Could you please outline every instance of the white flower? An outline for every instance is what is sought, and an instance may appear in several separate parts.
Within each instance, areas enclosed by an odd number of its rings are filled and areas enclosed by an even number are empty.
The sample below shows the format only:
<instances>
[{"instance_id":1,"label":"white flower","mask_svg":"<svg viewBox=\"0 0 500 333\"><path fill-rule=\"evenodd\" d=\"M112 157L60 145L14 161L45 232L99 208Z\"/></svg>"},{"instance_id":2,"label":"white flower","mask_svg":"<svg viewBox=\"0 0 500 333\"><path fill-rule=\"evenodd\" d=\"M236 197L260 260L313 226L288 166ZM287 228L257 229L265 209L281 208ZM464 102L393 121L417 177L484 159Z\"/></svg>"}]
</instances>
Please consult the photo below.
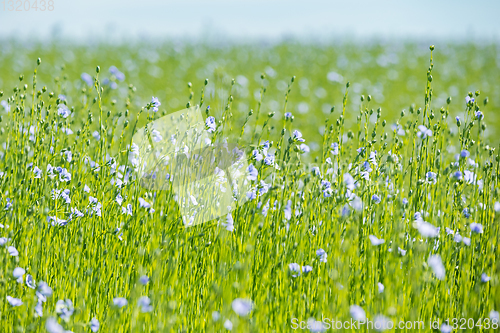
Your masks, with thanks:
<instances>
[{"instance_id":1,"label":"white flower","mask_svg":"<svg viewBox=\"0 0 500 333\"><path fill-rule=\"evenodd\" d=\"M148 296L141 296L138 300L138 301L137 305L142 313L152 312L153 308L151 305L151 302Z\"/></svg>"},{"instance_id":2,"label":"white flower","mask_svg":"<svg viewBox=\"0 0 500 333\"><path fill-rule=\"evenodd\" d=\"M32 275L28 274L26 276L26 284L29 288L34 289L36 288L36 284L34 279L33 279Z\"/></svg>"},{"instance_id":3,"label":"white flower","mask_svg":"<svg viewBox=\"0 0 500 333\"><path fill-rule=\"evenodd\" d=\"M335 143L332 143L331 148L332 148L331 153L334 155L338 155L339 153L339 146L337 142L333 142Z\"/></svg>"},{"instance_id":4,"label":"white flower","mask_svg":"<svg viewBox=\"0 0 500 333\"><path fill-rule=\"evenodd\" d=\"M72 207L71 210L72 215L73 215L77 217L82 217L85 215L75 207Z\"/></svg>"},{"instance_id":5,"label":"white flower","mask_svg":"<svg viewBox=\"0 0 500 333\"><path fill-rule=\"evenodd\" d=\"M67 220L56 218L58 217L53 216L49 216L48 219L52 226L57 226L55 225L63 226L67 224L68 222Z\"/></svg>"},{"instance_id":6,"label":"white flower","mask_svg":"<svg viewBox=\"0 0 500 333\"><path fill-rule=\"evenodd\" d=\"M4 109L7 113L10 112L10 105L6 102L8 101L2 100L0 103L1 107L2 105Z\"/></svg>"},{"instance_id":7,"label":"white flower","mask_svg":"<svg viewBox=\"0 0 500 333\"><path fill-rule=\"evenodd\" d=\"M302 272L305 274L307 274L311 272L312 271L312 267L308 265L302 267Z\"/></svg>"},{"instance_id":8,"label":"white flower","mask_svg":"<svg viewBox=\"0 0 500 333\"><path fill-rule=\"evenodd\" d=\"M216 129L216 127L215 118L213 116L209 116L206 120L205 123L207 130L209 133L213 133Z\"/></svg>"},{"instance_id":9,"label":"white flower","mask_svg":"<svg viewBox=\"0 0 500 333\"><path fill-rule=\"evenodd\" d=\"M483 233L483 226L481 224L477 223L471 223L470 226L471 231L477 233Z\"/></svg>"},{"instance_id":10,"label":"white flower","mask_svg":"<svg viewBox=\"0 0 500 333\"><path fill-rule=\"evenodd\" d=\"M247 169L247 179L250 180L257 180L258 175L258 171L253 164L250 164Z\"/></svg>"},{"instance_id":11,"label":"white flower","mask_svg":"<svg viewBox=\"0 0 500 333\"><path fill-rule=\"evenodd\" d=\"M234 230L234 223L233 218L231 214L232 213L228 213L226 219L226 223L222 223L223 227L227 228L225 229L231 232Z\"/></svg>"},{"instance_id":12,"label":"white flower","mask_svg":"<svg viewBox=\"0 0 500 333\"><path fill-rule=\"evenodd\" d=\"M232 308L234 312L240 316L246 316L252 311L253 305L252 301L248 299L236 298L232 303Z\"/></svg>"},{"instance_id":13,"label":"white flower","mask_svg":"<svg viewBox=\"0 0 500 333\"><path fill-rule=\"evenodd\" d=\"M444 265L443 265L441 257L438 255L431 255L428 259L428 263L429 265L432 269L434 273L439 280L443 280L444 279L446 274Z\"/></svg>"},{"instance_id":14,"label":"white flower","mask_svg":"<svg viewBox=\"0 0 500 333\"><path fill-rule=\"evenodd\" d=\"M127 204L127 206L125 207L121 207L122 209L122 214L127 214L131 216L133 215L132 206L131 204Z\"/></svg>"},{"instance_id":15,"label":"white flower","mask_svg":"<svg viewBox=\"0 0 500 333\"><path fill-rule=\"evenodd\" d=\"M98 142L100 139L100 133L98 131L94 131L92 134L92 135Z\"/></svg>"},{"instance_id":16,"label":"white flower","mask_svg":"<svg viewBox=\"0 0 500 333\"><path fill-rule=\"evenodd\" d=\"M99 330L100 323L99 323L98 319L94 317L94 318L91 319L90 323L90 327L91 331L95 333L96 332Z\"/></svg>"},{"instance_id":17,"label":"white flower","mask_svg":"<svg viewBox=\"0 0 500 333\"><path fill-rule=\"evenodd\" d=\"M61 117L66 118L71 114L71 112L68 107L64 104L59 104L58 107L58 113Z\"/></svg>"},{"instance_id":18,"label":"white flower","mask_svg":"<svg viewBox=\"0 0 500 333\"><path fill-rule=\"evenodd\" d=\"M66 134L69 135L73 134L73 131L69 128L61 128L61 131Z\"/></svg>"},{"instance_id":19,"label":"white flower","mask_svg":"<svg viewBox=\"0 0 500 333\"><path fill-rule=\"evenodd\" d=\"M292 274L292 277L298 277L296 276L300 275L301 270L300 265L299 265L296 263L293 263L289 264L289 269Z\"/></svg>"},{"instance_id":20,"label":"white flower","mask_svg":"<svg viewBox=\"0 0 500 333\"><path fill-rule=\"evenodd\" d=\"M326 331L326 327L323 323L322 321L318 321L313 318L309 318L307 322L307 327L308 327L310 332L314 332L315 333L320 332L324 332Z\"/></svg>"},{"instance_id":21,"label":"white flower","mask_svg":"<svg viewBox=\"0 0 500 333\"><path fill-rule=\"evenodd\" d=\"M52 318L48 318L46 322L46 328L49 333L65 333L65 331L61 325L57 322L57 320L51 317Z\"/></svg>"},{"instance_id":22,"label":"white flower","mask_svg":"<svg viewBox=\"0 0 500 333\"><path fill-rule=\"evenodd\" d=\"M383 331L390 327L392 327L392 325L389 325L390 319L382 315L376 315L374 319L374 324L375 330L380 331L378 332Z\"/></svg>"},{"instance_id":23,"label":"white flower","mask_svg":"<svg viewBox=\"0 0 500 333\"><path fill-rule=\"evenodd\" d=\"M10 255L13 256L18 256L19 254L18 250L14 247L13 246L9 246L7 249Z\"/></svg>"},{"instance_id":24,"label":"white flower","mask_svg":"<svg viewBox=\"0 0 500 333\"><path fill-rule=\"evenodd\" d=\"M154 129L153 129L151 133L153 141L156 142L160 142L163 138L158 130Z\"/></svg>"},{"instance_id":25,"label":"white flower","mask_svg":"<svg viewBox=\"0 0 500 333\"><path fill-rule=\"evenodd\" d=\"M38 293L44 297L51 296L53 291L52 290L45 281L40 281L38 288Z\"/></svg>"},{"instance_id":26,"label":"white flower","mask_svg":"<svg viewBox=\"0 0 500 333\"><path fill-rule=\"evenodd\" d=\"M35 317L43 317L43 304L41 300L38 300L37 305L35 307Z\"/></svg>"},{"instance_id":27,"label":"white flower","mask_svg":"<svg viewBox=\"0 0 500 333\"><path fill-rule=\"evenodd\" d=\"M316 253L317 256L320 257L320 262L325 262L326 264L327 260L327 255L326 251L320 248L320 249L317 250Z\"/></svg>"},{"instance_id":28,"label":"white flower","mask_svg":"<svg viewBox=\"0 0 500 333\"><path fill-rule=\"evenodd\" d=\"M481 281L484 283L488 282L488 280L489 282L491 278L485 273L482 273L481 277Z\"/></svg>"},{"instance_id":29,"label":"white flower","mask_svg":"<svg viewBox=\"0 0 500 333\"><path fill-rule=\"evenodd\" d=\"M379 239L375 236L373 235L369 235L369 238L372 244L372 245L377 246L382 244L386 242L385 241L384 239Z\"/></svg>"},{"instance_id":30,"label":"white flower","mask_svg":"<svg viewBox=\"0 0 500 333\"><path fill-rule=\"evenodd\" d=\"M22 268L20 267L16 267L13 271L13 275L17 280L17 282L22 283L23 281L23 277L26 271Z\"/></svg>"},{"instance_id":31,"label":"white flower","mask_svg":"<svg viewBox=\"0 0 500 333\"><path fill-rule=\"evenodd\" d=\"M366 318L366 314L364 310L360 306L356 305L352 305L350 308L350 314L352 318L356 321L363 322Z\"/></svg>"},{"instance_id":32,"label":"white flower","mask_svg":"<svg viewBox=\"0 0 500 333\"><path fill-rule=\"evenodd\" d=\"M441 332L444 333L450 333L452 332L452 328L451 326L444 323L443 323L440 329Z\"/></svg>"},{"instance_id":33,"label":"white flower","mask_svg":"<svg viewBox=\"0 0 500 333\"><path fill-rule=\"evenodd\" d=\"M67 162L71 162L72 160L72 152L68 150L64 152L64 154L66 158Z\"/></svg>"},{"instance_id":34,"label":"white flower","mask_svg":"<svg viewBox=\"0 0 500 333\"><path fill-rule=\"evenodd\" d=\"M139 200L140 207L146 208L150 208L151 206L151 204L147 202L147 201L140 197L138 200Z\"/></svg>"},{"instance_id":35,"label":"white flower","mask_svg":"<svg viewBox=\"0 0 500 333\"><path fill-rule=\"evenodd\" d=\"M378 286L378 292L381 293L385 290L385 286L381 283L379 281Z\"/></svg>"},{"instance_id":36,"label":"white flower","mask_svg":"<svg viewBox=\"0 0 500 333\"><path fill-rule=\"evenodd\" d=\"M122 297L118 297L113 299L113 303L116 307L121 308L127 305L128 303L127 299Z\"/></svg>"},{"instance_id":37,"label":"white flower","mask_svg":"<svg viewBox=\"0 0 500 333\"><path fill-rule=\"evenodd\" d=\"M56 311L65 322L68 322L70 318L74 311L73 302L69 299L65 299L67 300L58 300L56 304Z\"/></svg>"},{"instance_id":38,"label":"white flower","mask_svg":"<svg viewBox=\"0 0 500 333\"><path fill-rule=\"evenodd\" d=\"M36 166L33 169L34 178L41 178L42 174L42 170Z\"/></svg>"},{"instance_id":39,"label":"white flower","mask_svg":"<svg viewBox=\"0 0 500 333\"><path fill-rule=\"evenodd\" d=\"M226 319L225 323L224 321L224 326L226 329L231 331L233 327L233 326L232 322L228 319Z\"/></svg>"},{"instance_id":40,"label":"white flower","mask_svg":"<svg viewBox=\"0 0 500 333\"><path fill-rule=\"evenodd\" d=\"M422 139L424 139L433 135L432 131L424 126L423 125L419 125L418 127L419 131L417 132L417 136Z\"/></svg>"},{"instance_id":41,"label":"white flower","mask_svg":"<svg viewBox=\"0 0 500 333\"><path fill-rule=\"evenodd\" d=\"M306 141L302 138L302 133L300 131L296 130L294 130L292 137L292 139L296 141L302 142Z\"/></svg>"},{"instance_id":42,"label":"white flower","mask_svg":"<svg viewBox=\"0 0 500 333\"><path fill-rule=\"evenodd\" d=\"M123 201L123 197L119 194L118 194L115 199L119 206L120 205L121 205Z\"/></svg>"},{"instance_id":43,"label":"white flower","mask_svg":"<svg viewBox=\"0 0 500 333\"><path fill-rule=\"evenodd\" d=\"M489 317L491 321L497 320L496 321L498 324L500 321L500 315L498 311L492 310L491 310L489 314Z\"/></svg>"},{"instance_id":44,"label":"white flower","mask_svg":"<svg viewBox=\"0 0 500 333\"><path fill-rule=\"evenodd\" d=\"M421 235L422 237L429 238L434 238L438 236L439 234L439 229L433 225L429 223L422 220L417 220L415 223L416 227Z\"/></svg>"},{"instance_id":45,"label":"white flower","mask_svg":"<svg viewBox=\"0 0 500 333\"><path fill-rule=\"evenodd\" d=\"M290 200L288 200L286 207L285 205L284 212L285 218L287 221L291 219L292 211L291 207L292 201Z\"/></svg>"},{"instance_id":46,"label":"white flower","mask_svg":"<svg viewBox=\"0 0 500 333\"><path fill-rule=\"evenodd\" d=\"M354 190L356 185L353 176L348 173L344 173L343 178L345 184L347 189L348 189L351 191L353 191Z\"/></svg>"},{"instance_id":47,"label":"white flower","mask_svg":"<svg viewBox=\"0 0 500 333\"><path fill-rule=\"evenodd\" d=\"M12 296L7 296L7 300L10 304L10 305L14 307L20 306L24 303L21 300L21 299L10 297Z\"/></svg>"}]
</instances>

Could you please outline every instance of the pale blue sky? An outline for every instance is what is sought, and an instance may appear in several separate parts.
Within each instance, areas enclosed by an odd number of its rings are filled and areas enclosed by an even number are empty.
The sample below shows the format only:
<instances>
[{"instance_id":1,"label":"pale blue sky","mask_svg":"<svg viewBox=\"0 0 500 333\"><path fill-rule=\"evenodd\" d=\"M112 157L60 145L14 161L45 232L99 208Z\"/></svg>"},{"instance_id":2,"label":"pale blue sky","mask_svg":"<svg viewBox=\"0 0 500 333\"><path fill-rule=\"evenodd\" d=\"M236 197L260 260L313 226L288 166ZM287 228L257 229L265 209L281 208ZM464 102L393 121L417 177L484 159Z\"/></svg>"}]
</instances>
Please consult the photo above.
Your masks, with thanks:
<instances>
[{"instance_id":1,"label":"pale blue sky","mask_svg":"<svg viewBox=\"0 0 500 333\"><path fill-rule=\"evenodd\" d=\"M77 40L91 37L120 40L147 36L153 38L198 36L209 35L216 38L221 34L235 39L258 38L277 38L290 35L304 37L345 36L361 38L379 37L388 38L422 38L426 39L451 38L460 40L477 39L500 39L500 0L465 1L461 0L381 0L377 1L365 0L328 1L312 0L301 1L263 0L214 0L210 1L186 0L54 0L54 11L9 11L8 0L5 9L0 2L0 38L14 35L36 39L50 37L56 31L62 36Z\"/></svg>"}]
</instances>

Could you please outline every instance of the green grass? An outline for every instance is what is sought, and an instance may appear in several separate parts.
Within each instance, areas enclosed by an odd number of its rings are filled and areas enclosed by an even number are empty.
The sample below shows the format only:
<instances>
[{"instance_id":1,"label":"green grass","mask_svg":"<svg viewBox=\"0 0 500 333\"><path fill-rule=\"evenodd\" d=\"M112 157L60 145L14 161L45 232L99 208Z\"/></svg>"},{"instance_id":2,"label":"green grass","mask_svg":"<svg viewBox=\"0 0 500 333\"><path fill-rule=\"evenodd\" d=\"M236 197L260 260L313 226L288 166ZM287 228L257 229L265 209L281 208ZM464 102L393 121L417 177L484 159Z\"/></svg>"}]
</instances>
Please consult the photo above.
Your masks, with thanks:
<instances>
[{"instance_id":1,"label":"green grass","mask_svg":"<svg viewBox=\"0 0 500 333\"><path fill-rule=\"evenodd\" d=\"M463 318L484 324L469 331L494 332L491 319L500 308L498 242L500 238L499 195L500 53L497 45L440 45L432 52L420 45L311 45L301 44L208 46L146 43L127 46L28 45L3 40L0 55L0 89L11 110L7 113L0 105L1 169L0 186L2 206L0 237L7 238L0 252L0 332L46 332L54 317L67 331L89 332L91 318L99 319L101 332L225 332L228 319L236 332L274 332L292 331L292 318L350 320L352 305L361 305L370 321L380 314L393 321L424 321L426 327L412 331L430 332L429 321ZM129 159L133 130L188 105L211 106L203 117L214 116L219 124L212 140L236 139L250 157L268 139L279 169L250 159L260 172L254 184L270 183L269 190L233 210L234 231L228 231L216 220L185 229L172 191L149 191L142 187ZM54 290L43 304L43 316L34 316L38 298L25 282L28 273ZM251 300L253 307L249 315L238 315L231 304L238 298ZM423 237L426 225L415 217L415 213L439 229L437 237ZM75 311L66 317L56 305L57 301L70 299ZM68 220L74 207L85 215L71 218L64 226L52 225L50 217ZM64 181L56 170L52 179L46 166L66 168L72 179ZM140 296L150 297L152 312L144 312L137 306ZM122 186L115 186L119 166L124 166L129 176ZM303 153L293 131L300 130L311 152ZM441 257L445 272L442 279L431 258L431 254ZM313 271L297 274L290 270L290 263L311 267ZM107 71L113 64L126 75L123 83ZM53 200L53 191L69 189L70 204L62 197ZM12 271L18 266L26 270L22 283L17 283ZM120 309L112 304L116 297L125 297L129 303ZM64 119L57 109L66 103L72 114ZM84 71L92 76L93 86L88 86L79 77ZM14 308L7 300L8 295L22 300L23 304ZM151 96L160 98L159 112L152 111ZM141 207L139 197L152 204L154 211ZM433 136L421 136L420 124L431 130ZM472 232L471 223L482 224L483 233ZM476 182L467 181L465 170L476 174ZM315 252L321 248L328 254L326 263ZM339 143L339 155L332 154L332 143ZM19 256L10 256L8 246L17 248ZM374 246L369 235L386 241ZM447 228L463 237L457 243ZM360 174L368 166L372 169L366 179ZM144 274L151 280L145 285L138 281ZM41 178L35 178L34 167L41 168ZM355 179L355 189L350 189L349 174ZM121 212L130 203L132 216ZM285 112L292 112L294 121L285 119ZM456 159L463 149L471 155ZM70 128L74 134L63 134L61 128ZM480 281L483 273L492 278L487 282ZM90 196L101 204L100 214ZM120 205L115 198L119 194L124 198ZM269 202L267 216L261 209ZM117 82L114 90L106 81ZM474 102L464 102L468 93ZM322 180L332 184L328 191ZM453 176L460 170L461 180ZM476 117L477 109L485 118Z\"/></svg>"}]
</instances>

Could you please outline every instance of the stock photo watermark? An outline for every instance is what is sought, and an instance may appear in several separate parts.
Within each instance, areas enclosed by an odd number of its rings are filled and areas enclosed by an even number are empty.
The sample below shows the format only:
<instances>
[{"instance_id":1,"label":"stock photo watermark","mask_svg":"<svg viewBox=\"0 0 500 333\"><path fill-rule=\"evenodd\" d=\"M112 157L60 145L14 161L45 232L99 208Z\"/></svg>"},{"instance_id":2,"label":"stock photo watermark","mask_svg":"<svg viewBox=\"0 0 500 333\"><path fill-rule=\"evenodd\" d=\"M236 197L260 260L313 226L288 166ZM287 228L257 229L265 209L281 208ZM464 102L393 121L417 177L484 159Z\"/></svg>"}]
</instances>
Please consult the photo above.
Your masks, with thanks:
<instances>
[{"instance_id":1,"label":"stock photo watermark","mask_svg":"<svg viewBox=\"0 0 500 333\"><path fill-rule=\"evenodd\" d=\"M451 332L452 330L495 329L499 329L499 319L481 318L476 319L472 318L453 318L444 320L438 319L426 321L421 320L411 321L394 321L384 316L377 316L372 320L368 319L356 320L352 318L344 321L325 317L318 321L313 318L306 320L301 320L297 318L292 318L290 322L290 327L294 330L307 330L319 332L329 330L359 330L364 329L369 330L382 331L394 329L399 330L421 330L425 329L436 330L441 330L441 332Z\"/></svg>"},{"instance_id":2,"label":"stock photo watermark","mask_svg":"<svg viewBox=\"0 0 500 333\"><path fill-rule=\"evenodd\" d=\"M1 10L5 11L14 12L36 12L53 11L55 8L55 4L54 0L3 0L0 2L1 6Z\"/></svg>"},{"instance_id":3,"label":"stock photo watermark","mask_svg":"<svg viewBox=\"0 0 500 333\"><path fill-rule=\"evenodd\" d=\"M141 185L150 190L170 190L174 192L185 226L192 226L228 215L234 208L248 201L247 194L251 189L251 183L248 174L249 165L243 149L233 143L212 141L210 128L203 119L199 107L196 106L179 111L156 120L139 129L133 136L132 155L132 162L137 168L142 176Z\"/></svg>"},{"instance_id":4,"label":"stock photo watermark","mask_svg":"<svg viewBox=\"0 0 500 333\"><path fill-rule=\"evenodd\" d=\"M222 217L229 217L231 211L255 197L257 192L266 192L269 184L252 184L257 178L258 170L253 164L261 160L275 171L280 169L279 163L269 148L264 147L266 157L254 152L250 158L245 152L246 147L237 144L228 139L219 141L212 135L215 130L215 124L211 118L203 119L199 106L193 106L162 117L149 123L135 132L129 158L141 177L140 183L144 188L155 191L166 190L174 192L185 227L193 226ZM334 173L336 166L329 157L324 163L302 163L299 159L296 166L316 176ZM330 182L322 182L322 196L327 197L332 195ZM356 185L353 179L351 185ZM232 141L239 141L237 137ZM354 203L350 205L358 208Z\"/></svg>"}]
</instances>

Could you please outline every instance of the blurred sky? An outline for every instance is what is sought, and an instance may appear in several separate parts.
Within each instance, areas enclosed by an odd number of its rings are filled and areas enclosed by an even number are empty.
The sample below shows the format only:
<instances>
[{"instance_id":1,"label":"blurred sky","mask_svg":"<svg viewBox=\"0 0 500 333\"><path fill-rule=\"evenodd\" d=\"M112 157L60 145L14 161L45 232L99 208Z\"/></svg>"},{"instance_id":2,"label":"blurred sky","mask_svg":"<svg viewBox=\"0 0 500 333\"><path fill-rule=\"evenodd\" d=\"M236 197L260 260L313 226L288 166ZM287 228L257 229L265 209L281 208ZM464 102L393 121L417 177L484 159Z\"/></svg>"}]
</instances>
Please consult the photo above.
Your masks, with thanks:
<instances>
[{"instance_id":1,"label":"blurred sky","mask_svg":"<svg viewBox=\"0 0 500 333\"><path fill-rule=\"evenodd\" d=\"M457 0L346 0L342 1L294 0L214 0L210 1L186 0L53 0L54 11L37 11L33 10L9 11L9 0L5 0L5 6L0 2L0 38L14 36L26 39L41 40L55 35L78 41L92 39L121 41L130 39L175 37L180 38L217 38L223 36L238 40L257 39L273 39L292 36L321 38L333 36L341 36L360 39L377 38L399 38L471 40L500 40L500 0L479 0L475 1ZM23 8L27 8L26 1L22 0ZM14 2L16 10L21 1Z\"/></svg>"}]
</instances>

